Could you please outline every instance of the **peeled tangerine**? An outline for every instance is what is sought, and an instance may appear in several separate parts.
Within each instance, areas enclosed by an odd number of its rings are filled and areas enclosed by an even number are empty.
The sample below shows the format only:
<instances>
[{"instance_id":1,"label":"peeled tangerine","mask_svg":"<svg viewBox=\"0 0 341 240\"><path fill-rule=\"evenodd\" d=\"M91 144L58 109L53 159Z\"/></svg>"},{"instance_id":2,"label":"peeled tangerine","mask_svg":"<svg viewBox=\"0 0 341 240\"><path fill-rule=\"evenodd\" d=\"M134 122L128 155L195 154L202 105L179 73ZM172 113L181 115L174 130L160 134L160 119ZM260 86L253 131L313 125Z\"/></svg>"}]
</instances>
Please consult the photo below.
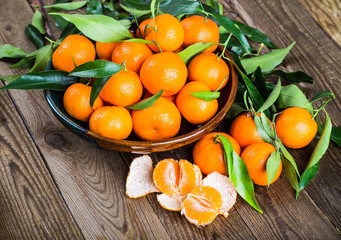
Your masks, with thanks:
<instances>
[{"instance_id":1,"label":"peeled tangerine","mask_svg":"<svg viewBox=\"0 0 341 240\"><path fill-rule=\"evenodd\" d=\"M173 159L166 159L159 162L153 171L152 161L149 156L145 155L134 159L130 167L130 171L127 178L126 189L126 194L131 198L137 198L153 192L162 192L157 197L158 201L163 208L174 211L180 211L190 222L199 226L203 226L209 224L215 219L217 215L221 214L226 217L228 216L228 210L232 208L236 200L237 194L235 189L228 177L216 172L209 173L206 178L202 180L202 175L199 168L186 160L177 161Z\"/></svg>"}]
</instances>

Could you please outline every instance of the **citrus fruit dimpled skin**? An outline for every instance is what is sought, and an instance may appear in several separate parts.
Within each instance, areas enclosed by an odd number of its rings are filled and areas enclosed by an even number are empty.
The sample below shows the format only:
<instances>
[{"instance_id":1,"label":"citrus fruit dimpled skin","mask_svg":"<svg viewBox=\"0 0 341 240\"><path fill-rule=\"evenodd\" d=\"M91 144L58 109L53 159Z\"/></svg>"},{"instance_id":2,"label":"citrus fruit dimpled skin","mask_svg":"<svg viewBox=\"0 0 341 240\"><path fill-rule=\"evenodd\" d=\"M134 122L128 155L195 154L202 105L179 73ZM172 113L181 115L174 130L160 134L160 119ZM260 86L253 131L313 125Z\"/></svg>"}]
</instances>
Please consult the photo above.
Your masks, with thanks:
<instances>
[{"instance_id":1,"label":"citrus fruit dimpled skin","mask_svg":"<svg viewBox=\"0 0 341 240\"><path fill-rule=\"evenodd\" d=\"M91 87L85 85L80 83L76 83L68 87L68 88L65 92L63 98L63 104L65 109L70 116L76 119L84 122L88 122L91 115L94 111L96 109L102 106L103 105L103 101L99 96L94 103L94 105L92 109L90 106L90 99Z\"/></svg>"},{"instance_id":2,"label":"citrus fruit dimpled skin","mask_svg":"<svg viewBox=\"0 0 341 240\"><path fill-rule=\"evenodd\" d=\"M139 72L142 65L146 58L152 55L153 53L147 45L142 43L127 42L123 42L118 45L113 51L111 60L115 63L120 64L122 64L125 60L126 67L131 70L137 73Z\"/></svg>"},{"instance_id":3,"label":"citrus fruit dimpled skin","mask_svg":"<svg viewBox=\"0 0 341 240\"><path fill-rule=\"evenodd\" d=\"M195 56L190 62L188 66L188 76L191 81L199 81L205 83L213 91L223 88L226 84L228 80L229 72L229 67L223 59L212 53L206 52L207 53L202 53Z\"/></svg>"},{"instance_id":4,"label":"citrus fruit dimpled skin","mask_svg":"<svg viewBox=\"0 0 341 240\"><path fill-rule=\"evenodd\" d=\"M212 100L210 101L206 101L193 96L192 93L203 91L210 91L209 87L203 83L197 81L193 81L186 84L181 90L178 94L176 100L176 104L178 108L186 120L192 124L202 124L208 121L214 116L218 109L218 103L217 99Z\"/></svg>"},{"instance_id":5,"label":"citrus fruit dimpled skin","mask_svg":"<svg viewBox=\"0 0 341 240\"><path fill-rule=\"evenodd\" d=\"M151 107L141 110L132 110L133 125L133 129L135 133L140 139L145 140L160 140L173 137L177 134L180 128L181 122L181 115L174 103L163 97L160 97Z\"/></svg>"},{"instance_id":6,"label":"citrus fruit dimpled skin","mask_svg":"<svg viewBox=\"0 0 341 240\"><path fill-rule=\"evenodd\" d=\"M145 39L151 41L156 41L159 46L163 52L172 52L176 50L183 44L184 38L184 30L182 26L180 21L175 17L169 14L163 14L155 17L155 25L153 20L152 20L147 24L151 26L148 26L145 31L146 35L145 34ZM160 52L159 47L155 44L147 44L154 52ZM156 32L154 28L156 24Z\"/></svg>"},{"instance_id":7,"label":"citrus fruit dimpled skin","mask_svg":"<svg viewBox=\"0 0 341 240\"><path fill-rule=\"evenodd\" d=\"M247 167L250 176L252 180L255 184L263 186L267 186L268 184L266 168L266 164L269 157L272 152L277 151L271 144L263 142L265 143L255 143L250 145L242 152L241 157L245 163ZM275 182L279 177L281 173L282 169L282 163L281 161L275 176L271 183Z\"/></svg>"},{"instance_id":8,"label":"citrus fruit dimpled skin","mask_svg":"<svg viewBox=\"0 0 341 240\"><path fill-rule=\"evenodd\" d=\"M314 138L317 132L318 128L316 121L312 119L312 115L306 109L297 107L292 107L286 109L280 114L278 116L275 123L276 127L276 131L278 136L281 140L283 144L287 147L294 149L302 148L308 145Z\"/></svg>"},{"instance_id":9,"label":"citrus fruit dimpled skin","mask_svg":"<svg viewBox=\"0 0 341 240\"><path fill-rule=\"evenodd\" d=\"M103 42L96 42L96 45L95 45L98 58L101 59L111 61L112 54L114 50L120 43L120 42L105 43Z\"/></svg>"},{"instance_id":10,"label":"citrus fruit dimpled skin","mask_svg":"<svg viewBox=\"0 0 341 240\"><path fill-rule=\"evenodd\" d=\"M111 77L100 92L100 95L104 101L118 106L127 106L135 103L139 101L142 95L143 91L143 87L138 74L134 72L129 70L125 71L122 70Z\"/></svg>"},{"instance_id":11,"label":"citrus fruit dimpled skin","mask_svg":"<svg viewBox=\"0 0 341 240\"><path fill-rule=\"evenodd\" d=\"M224 150L222 144L214 141L216 135L221 135L227 138L231 143L235 152L240 155L241 150L238 142L229 135L225 133L221 132L213 132L206 135L196 143L193 149L193 158L194 162L200 169L202 173L206 174L206 175L215 171L221 173L219 174L227 175L227 171L224 159Z\"/></svg>"},{"instance_id":12,"label":"citrus fruit dimpled skin","mask_svg":"<svg viewBox=\"0 0 341 240\"><path fill-rule=\"evenodd\" d=\"M209 19L201 16L196 15L186 18L180 22L181 23L184 29L185 34L184 35L184 41L183 46L187 47L188 46L198 42L211 43L218 43L219 41L219 28L216 23ZM206 52L212 52L216 50L217 46L218 45L214 45L203 51Z\"/></svg>"},{"instance_id":13,"label":"citrus fruit dimpled skin","mask_svg":"<svg viewBox=\"0 0 341 240\"><path fill-rule=\"evenodd\" d=\"M81 35L74 34L70 35L64 39L54 52L52 56L52 61L53 65L56 70L61 70L69 72L75 68L75 65L78 66L87 62L95 60L96 54L95 47L91 41L85 37Z\"/></svg>"},{"instance_id":14,"label":"citrus fruit dimpled skin","mask_svg":"<svg viewBox=\"0 0 341 240\"><path fill-rule=\"evenodd\" d=\"M130 114L128 110L123 107L119 106L104 106L97 109L91 116L89 123L90 131L105 137L116 139L118 140L127 138L130 134L132 130L132 119Z\"/></svg>"},{"instance_id":15,"label":"citrus fruit dimpled skin","mask_svg":"<svg viewBox=\"0 0 341 240\"><path fill-rule=\"evenodd\" d=\"M188 75L186 66L182 59L176 54L171 52L161 52L148 57L142 65L140 72L140 77L143 85L151 94L155 94L163 89L164 91L162 96L170 96L178 93L185 84Z\"/></svg>"},{"instance_id":16,"label":"citrus fruit dimpled skin","mask_svg":"<svg viewBox=\"0 0 341 240\"><path fill-rule=\"evenodd\" d=\"M230 128L230 133L233 138L237 140L241 147L243 149L249 145L253 143L262 142L264 142L260 136L257 130L252 116L251 113L245 113L240 115L236 118L233 121Z\"/></svg>"}]
</instances>

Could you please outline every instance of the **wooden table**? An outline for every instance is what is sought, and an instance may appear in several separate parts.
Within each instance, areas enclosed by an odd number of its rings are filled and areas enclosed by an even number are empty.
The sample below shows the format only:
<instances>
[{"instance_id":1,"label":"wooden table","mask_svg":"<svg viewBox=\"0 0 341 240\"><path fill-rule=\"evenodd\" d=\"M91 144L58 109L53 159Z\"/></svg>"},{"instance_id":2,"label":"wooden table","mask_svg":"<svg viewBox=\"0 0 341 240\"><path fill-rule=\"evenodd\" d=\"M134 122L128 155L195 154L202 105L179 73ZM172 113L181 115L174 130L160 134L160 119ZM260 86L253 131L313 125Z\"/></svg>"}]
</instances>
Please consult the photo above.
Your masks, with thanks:
<instances>
[{"instance_id":1,"label":"wooden table","mask_svg":"<svg viewBox=\"0 0 341 240\"><path fill-rule=\"evenodd\" d=\"M0 92L0 239L186 239L340 239L341 219L340 159L341 150L335 143L331 143L328 151L321 162L318 174L300 195L297 201L294 197L294 192L284 174L270 187L256 187L256 196L264 214L255 211L239 197L228 218L219 216L211 225L198 229L177 212L171 212L160 207L154 194L138 199L129 199L125 194L125 182L130 162L136 155L105 150L99 148L75 136L59 123L50 110L40 90L29 91L11 90ZM271 38L273 42L282 48L296 40L296 44L282 66L291 71L302 70L313 76L315 80L314 85L299 84L302 90L310 97L319 90L333 91L338 97L326 107L335 125L341 126L340 102L341 54L341 12L339 0L253 0L229 0L222 2L227 15L245 22L260 29ZM24 28L31 20L33 13L30 3L52 4L51 0L41 1L11 0L0 3L0 44L8 43L24 48L28 53L35 48L24 35ZM169 157L191 159L192 145L177 150L151 155L155 161ZM291 151L297 161L300 171L306 165L316 140L313 144L301 150ZM0 63L1 75L22 74L26 71L9 69L7 63ZM49 20L50 35L56 35Z\"/></svg>"}]
</instances>

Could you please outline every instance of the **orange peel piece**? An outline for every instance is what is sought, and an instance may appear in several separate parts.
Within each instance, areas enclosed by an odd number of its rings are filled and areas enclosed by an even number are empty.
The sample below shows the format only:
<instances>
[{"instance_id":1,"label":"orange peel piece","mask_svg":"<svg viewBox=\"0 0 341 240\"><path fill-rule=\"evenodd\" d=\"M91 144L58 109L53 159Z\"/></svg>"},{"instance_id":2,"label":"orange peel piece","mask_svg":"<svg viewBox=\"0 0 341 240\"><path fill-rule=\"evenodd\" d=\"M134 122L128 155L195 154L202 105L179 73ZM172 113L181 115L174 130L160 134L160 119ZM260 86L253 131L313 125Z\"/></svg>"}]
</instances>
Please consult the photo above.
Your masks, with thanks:
<instances>
[{"instance_id":1,"label":"orange peel piece","mask_svg":"<svg viewBox=\"0 0 341 240\"><path fill-rule=\"evenodd\" d=\"M171 196L164 194L158 194L157 197L157 199L160 205L164 208L171 211L181 211L182 206L180 197L176 196Z\"/></svg>"}]
</instances>

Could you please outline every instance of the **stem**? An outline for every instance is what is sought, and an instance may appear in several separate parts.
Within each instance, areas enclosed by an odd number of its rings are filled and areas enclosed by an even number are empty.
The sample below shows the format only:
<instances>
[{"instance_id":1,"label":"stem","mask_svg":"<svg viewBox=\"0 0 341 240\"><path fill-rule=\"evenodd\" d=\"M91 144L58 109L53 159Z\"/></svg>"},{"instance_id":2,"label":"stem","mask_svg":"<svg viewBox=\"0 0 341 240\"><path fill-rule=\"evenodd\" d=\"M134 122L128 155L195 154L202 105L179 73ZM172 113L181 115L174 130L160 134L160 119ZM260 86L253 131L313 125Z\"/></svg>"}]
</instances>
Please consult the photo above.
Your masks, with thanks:
<instances>
[{"instance_id":1,"label":"stem","mask_svg":"<svg viewBox=\"0 0 341 240\"><path fill-rule=\"evenodd\" d=\"M59 43L58 43L52 40L46 36L45 35L45 39L47 39L50 43L51 45L55 45L54 44L59 46L61 44Z\"/></svg>"},{"instance_id":2,"label":"stem","mask_svg":"<svg viewBox=\"0 0 341 240\"><path fill-rule=\"evenodd\" d=\"M326 105L327 104L332 100L335 98L331 98L323 102L316 112L313 116L312 119L316 119L315 118L318 114L320 110L324 109L324 108Z\"/></svg>"},{"instance_id":3,"label":"stem","mask_svg":"<svg viewBox=\"0 0 341 240\"><path fill-rule=\"evenodd\" d=\"M123 67L123 71L126 72L127 70L126 65L126 61L125 61L121 64Z\"/></svg>"},{"instance_id":4,"label":"stem","mask_svg":"<svg viewBox=\"0 0 341 240\"><path fill-rule=\"evenodd\" d=\"M229 75L228 73L226 77L225 77L220 85L214 92L217 92L219 89L220 91L220 89L224 84L226 80L227 78L228 80Z\"/></svg>"},{"instance_id":5,"label":"stem","mask_svg":"<svg viewBox=\"0 0 341 240\"><path fill-rule=\"evenodd\" d=\"M229 42L232 36L232 33L230 33L229 37L227 39L223 45L224 45L223 51L222 52L219 57L220 58L223 56L226 50L228 42Z\"/></svg>"},{"instance_id":6,"label":"stem","mask_svg":"<svg viewBox=\"0 0 341 240\"><path fill-rule=\"evenodd\" d=\"M133 17L135 22L137 26L137 31L139 32L140 36L141 37L142 37L142 33L140 28L139 25L136 15L137 14L133 14Z\"/></svg>"},{"instance_id":7,"label":"stem","mask_svg":"<svg viewBox=\"0 0 341 240\"><path fill-rule=\"evenodd\" d=\"M155 43L153 44L156 44L159 49L160 52L162 52L162 50L158 43L154 40L151 41Z\"/></svg>"}]
</instances>

